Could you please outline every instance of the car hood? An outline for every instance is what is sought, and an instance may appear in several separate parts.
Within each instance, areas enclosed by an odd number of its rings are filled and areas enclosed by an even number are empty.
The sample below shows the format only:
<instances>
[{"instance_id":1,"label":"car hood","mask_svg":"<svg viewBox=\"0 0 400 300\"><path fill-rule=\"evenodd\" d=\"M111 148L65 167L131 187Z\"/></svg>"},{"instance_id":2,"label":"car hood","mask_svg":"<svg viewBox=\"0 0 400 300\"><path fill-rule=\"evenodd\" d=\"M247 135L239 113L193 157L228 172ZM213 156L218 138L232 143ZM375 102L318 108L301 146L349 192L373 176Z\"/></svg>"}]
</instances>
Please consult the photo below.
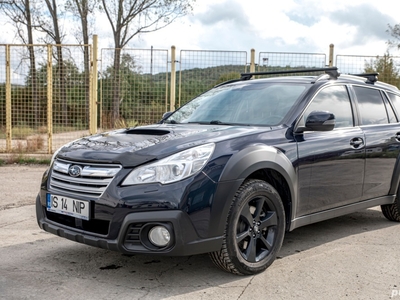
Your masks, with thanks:
<instances>
[{"instance_id":1,"label":"car hood","mask_svg":"<svg viewBox=\"0 0 400 300\"><path fill-rule=\"evenodd\" d=\"M63 146L58 152L57 157L76 161L117 163L126 166L136 166L152 160L159 159L189 148L212 142L216 143L225 140L247 135L255 134L271 130L269 127L260 127L238 126L184 124L183 124L160 124L112 131L82 138Z\"/></svg>"}]
</instances>

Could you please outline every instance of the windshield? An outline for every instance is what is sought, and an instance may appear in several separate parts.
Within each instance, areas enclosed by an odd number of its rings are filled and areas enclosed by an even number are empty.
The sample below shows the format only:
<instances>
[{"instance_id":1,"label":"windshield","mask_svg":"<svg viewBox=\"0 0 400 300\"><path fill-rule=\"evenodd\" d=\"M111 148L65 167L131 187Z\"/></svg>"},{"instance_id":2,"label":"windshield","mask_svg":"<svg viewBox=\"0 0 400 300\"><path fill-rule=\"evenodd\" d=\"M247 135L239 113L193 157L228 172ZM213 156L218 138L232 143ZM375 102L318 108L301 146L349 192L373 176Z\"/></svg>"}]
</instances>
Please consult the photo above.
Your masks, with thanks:
<instances>
[{"instance_id":1,"label":"windshield","mask_svg":"<svg viewBox=\"0 0 400 300\"><path fill-rule=\"evenodd\" d=\"M308 85L295 83L267 83L247 83L231 85L226 85L215 88L199 96L180 108L167 118L164 122L173 124L179 123L223 124L242 125L277 125L281 123L284 118L296 101L305 90Z\"/></svg>"}]
</instances>

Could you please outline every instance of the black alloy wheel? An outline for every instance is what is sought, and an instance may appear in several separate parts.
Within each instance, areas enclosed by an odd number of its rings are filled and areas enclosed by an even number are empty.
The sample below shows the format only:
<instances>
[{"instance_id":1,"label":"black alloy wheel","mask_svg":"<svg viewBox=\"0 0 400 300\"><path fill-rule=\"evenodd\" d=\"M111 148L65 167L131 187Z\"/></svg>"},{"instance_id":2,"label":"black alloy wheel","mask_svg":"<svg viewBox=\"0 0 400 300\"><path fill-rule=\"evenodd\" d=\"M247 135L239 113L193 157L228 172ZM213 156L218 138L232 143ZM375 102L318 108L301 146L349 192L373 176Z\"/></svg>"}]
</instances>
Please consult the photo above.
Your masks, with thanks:
<instances>
[{"instance_id":1,"label":"black alloy wheel","mask_svg":"<svg viewBox=\"0 0 400 300\"><path fill-rule=\"evenodd\" d=\"M264 181L252 179L244 182L235 195L229 214L224 237L223 245L221 250L210 254L211 258L216 265L225 270L232 273L241 275L254 274L264 271L274 260L282 244L285 230L285 214L282 202L278 193L271 185Z\"/></svg>"}]
</instances>

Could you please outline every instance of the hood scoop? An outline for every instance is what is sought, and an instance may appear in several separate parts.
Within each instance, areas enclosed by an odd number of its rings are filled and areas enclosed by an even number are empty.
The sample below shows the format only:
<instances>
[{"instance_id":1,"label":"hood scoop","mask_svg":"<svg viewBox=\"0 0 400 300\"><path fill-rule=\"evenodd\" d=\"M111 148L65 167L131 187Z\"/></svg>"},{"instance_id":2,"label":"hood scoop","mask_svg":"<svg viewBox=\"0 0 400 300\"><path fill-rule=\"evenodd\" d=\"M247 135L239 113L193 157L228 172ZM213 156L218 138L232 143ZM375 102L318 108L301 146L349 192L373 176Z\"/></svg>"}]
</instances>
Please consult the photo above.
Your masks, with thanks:
<instances>
[{"instance_id":1,"label":"hood scoop","mask_svg":"<svg viewBox=\"0 0 400 300\"><path fill-rule=\"evenodd\" d=\"M139 128L137 129L133 128L135 129L130 129L125 132L126 134L141 135L146 135L161 136L165 135L170 134L170 131L165 130L153 129Z\"/></svg>"}]
</instances>

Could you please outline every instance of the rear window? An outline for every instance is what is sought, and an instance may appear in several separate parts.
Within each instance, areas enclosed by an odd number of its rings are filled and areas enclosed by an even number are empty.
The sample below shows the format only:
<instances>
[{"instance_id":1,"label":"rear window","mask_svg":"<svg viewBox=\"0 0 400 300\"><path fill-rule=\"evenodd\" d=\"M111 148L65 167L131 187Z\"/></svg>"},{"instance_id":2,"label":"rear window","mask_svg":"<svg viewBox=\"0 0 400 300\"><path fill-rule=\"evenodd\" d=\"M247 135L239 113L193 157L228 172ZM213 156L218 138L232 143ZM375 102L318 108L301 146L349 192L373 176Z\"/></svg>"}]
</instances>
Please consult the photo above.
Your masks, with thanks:
<instances>
[{"instance_id":1,"label":"rear window","mask_svg":"<svg viewBox=\"0 0 400 300\"><path fill-rule=\"evenodd\" d=\"M392 103L393 104L398 116L399 116L400 110L400 96L396 94L390 93L388 93L388 95Z\"/></svg>"},{"instance_id":2,"label":"rear window","mask_svg":"<svg viewBox=\"0 0 400 300\"><path fill-rule=\"evenodd\" d=\"M353 87L357 97L357 100L360 112L361 120L360 119L361 125L388 124L389 122L387 113L380 90L376 89L355 86Z\"/></svg>"}]
</instances>

